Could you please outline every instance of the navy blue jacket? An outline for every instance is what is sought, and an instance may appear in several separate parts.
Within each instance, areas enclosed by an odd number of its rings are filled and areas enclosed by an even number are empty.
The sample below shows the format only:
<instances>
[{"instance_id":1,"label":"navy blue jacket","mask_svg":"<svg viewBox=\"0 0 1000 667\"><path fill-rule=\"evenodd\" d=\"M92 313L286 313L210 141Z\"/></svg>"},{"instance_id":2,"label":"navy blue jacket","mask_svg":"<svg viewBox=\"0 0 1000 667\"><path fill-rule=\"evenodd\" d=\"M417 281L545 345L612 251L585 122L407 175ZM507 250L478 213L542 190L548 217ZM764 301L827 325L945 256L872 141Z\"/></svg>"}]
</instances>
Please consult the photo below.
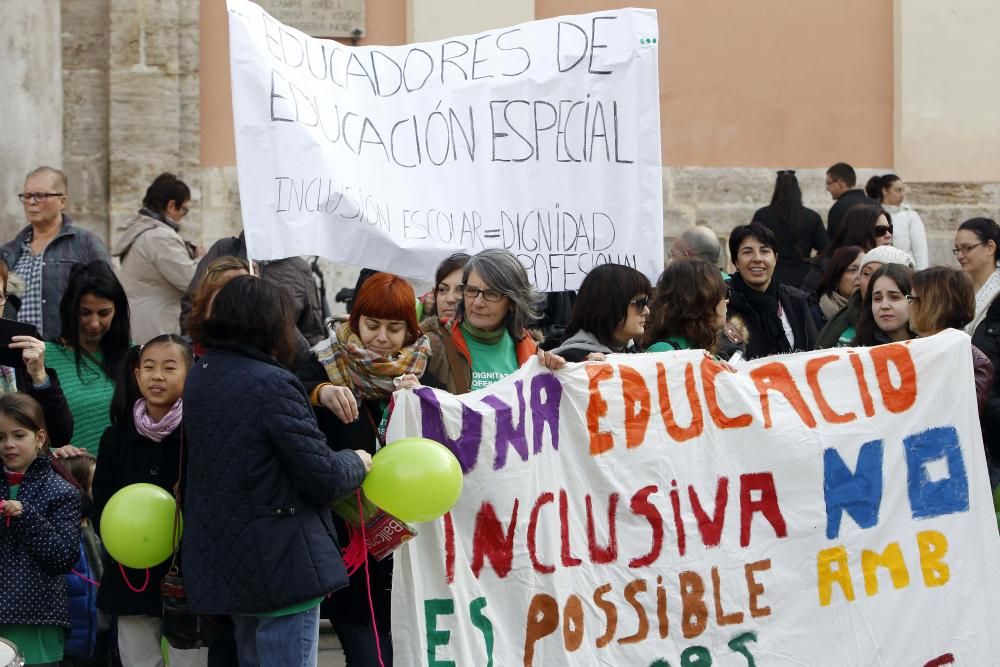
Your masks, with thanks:
<instances>
[{"instance_id":1,"label":"navy blue jacket","mask_svg":"<svg viewBox=\"0 0 1000 667\"><path fill-rule=\"evenodd\" d=\"M78 490L52 469L50 456L39 456L29 466L19 488L17 499L23 506L23 515L11 519L8 527L5 517L0 519L0 594L0 624L55 625L69 627L66 586L63 575L69 572L79 558L80 540L80 496ZM4 476L0 474L0 499L10 499L10 491Z\"/></svg>"},{"instance_id":2,"label":"navy blue jacket","mask_svg":"<svg viewBox=\"0 0 1000 667\"><path fill-rule=\"evenodd\" d=\"M302 384L289 370L254 349L235 348L210 350L196 362L188 376L184 392L186 469L182 550L185 584L190 610L200 613L225 614L268 612L328 594L345 586L348 580L336 539L328 504L358 488L365 475L364 465L353 451L332 452L318 426Z\"/></svg>"},{"instance_id":3,"label":"navy blue jacket","mask_svg":"<svg viewBox=\"0 0 1000 667\"><path fill-rule=\"evenodd\" d=\"M66 635L64 651L67 656L87 658L92 656L95 648L97 628L97 608L96 604L97 588L91 583L76 574L65 575L67 584L68 604L71 626ZM79 558L73 570L94 582L98 577L91 565L83 541L81 540Z\"/></svg>"}]
</instances>

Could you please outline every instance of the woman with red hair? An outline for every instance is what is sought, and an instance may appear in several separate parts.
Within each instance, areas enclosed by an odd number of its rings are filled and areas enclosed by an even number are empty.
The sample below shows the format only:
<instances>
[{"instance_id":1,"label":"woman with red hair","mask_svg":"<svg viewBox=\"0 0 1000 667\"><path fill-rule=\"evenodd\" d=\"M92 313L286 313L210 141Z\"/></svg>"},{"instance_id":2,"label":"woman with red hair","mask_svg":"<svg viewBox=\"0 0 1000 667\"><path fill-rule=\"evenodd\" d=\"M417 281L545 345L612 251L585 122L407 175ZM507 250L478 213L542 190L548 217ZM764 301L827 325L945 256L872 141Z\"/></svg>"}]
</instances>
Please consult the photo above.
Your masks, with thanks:
<instances>
[{"instance_id":1,"label":"woman with red hair","mask_svg":"<svg viewBox=\"0 0 1000 667\"><path fill-rule=\"evenodd\" d=\"M384 445L389 402L399 377L409 374L422 378L430 355L430 344L417 323L414 291L405 279L389 273L375 273L366 279L356 294L349 319L337 325L331 337L313 348L313 354L299 372L315 408L319 425L333 450L362 449L372 454ZM350 586L335 593L323 604L322 615L332 620L349 665L378 665L375 635L372 628L364 569L359 569L350 578ZM390 598L392 558L377 561L369 557L368 567L378 632L378 642L384 665L391 665ZM349 538L347 526L339 517L335 517L341 545L347 544ZM436 382L424 376L423 384L435 386Z\"/></svg>"}]
</instances>

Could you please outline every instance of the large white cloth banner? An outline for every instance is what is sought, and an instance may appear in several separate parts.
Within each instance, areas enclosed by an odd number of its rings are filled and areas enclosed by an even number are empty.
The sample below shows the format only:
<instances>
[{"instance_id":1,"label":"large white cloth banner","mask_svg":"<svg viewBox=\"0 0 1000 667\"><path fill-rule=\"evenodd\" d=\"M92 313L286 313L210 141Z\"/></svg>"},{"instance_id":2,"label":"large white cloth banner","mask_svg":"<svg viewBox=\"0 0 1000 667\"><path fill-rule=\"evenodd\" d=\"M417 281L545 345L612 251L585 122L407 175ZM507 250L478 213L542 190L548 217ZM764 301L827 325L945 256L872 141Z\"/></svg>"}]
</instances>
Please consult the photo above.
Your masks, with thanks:
<instances>
[{"instance_id":1,"label":"large white cloth banner","mask_svg":"<svg viewBox=\"0 0 1000 667\"><path fill-rule=\"evenodd\" d=\"M575 289L594 266L611 262L631 265L655 279L663 261L657 22L655 11L628 9L544 20L438 42L390 47L352 47L306 35L279 22L247 0L228 0L233 101L239 184L248 253L257 260L308 254L431 280L437 264L451 253L502 246L516 254L540 291Z\"/></svg>"},{"instance_id":2,"label":"large white cloth banner","mask_svg":"<svg viewBox=\"0 0 1000 667\"><path fill-rule=\"evenodd\" d=\"M532 363L493 388L457 397L426 388L398 393L388 439L421 435L443 442L456 453L466 472L463 496L447 518L428 525L396 555L392 615L396 665L540 665L717 666L778 665L993 665L999 655L1000 546L977 417L969 337L953 331L925 339L870 348L828 350L758 360L732 373L698 351L610 356L607 362L572 365L553 374Z\"/></svg>"}]
</instances>

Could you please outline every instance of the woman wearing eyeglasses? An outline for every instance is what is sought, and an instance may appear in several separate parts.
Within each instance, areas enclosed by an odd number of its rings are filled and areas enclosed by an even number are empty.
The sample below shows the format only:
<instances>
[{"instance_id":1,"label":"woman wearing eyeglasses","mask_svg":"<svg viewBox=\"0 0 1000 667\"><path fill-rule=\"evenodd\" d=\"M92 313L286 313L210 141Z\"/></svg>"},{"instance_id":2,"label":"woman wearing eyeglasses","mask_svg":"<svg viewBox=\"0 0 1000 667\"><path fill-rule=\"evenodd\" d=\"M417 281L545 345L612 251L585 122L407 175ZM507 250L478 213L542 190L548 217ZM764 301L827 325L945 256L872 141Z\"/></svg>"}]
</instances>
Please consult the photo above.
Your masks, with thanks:
<instances>
[{"instance_id":1,"label":"woman wearing eyeglasses","mask_svg":"<svg viewBox=\"0 0 1000 667\"><path fill-rule=\"evenodd\" d=\"M973 286L970 279L959 270L946 267L934 267L914 273L908 297L910 328L920 337L928 337L950 328L961 329L972 320L975 311ZM982 417L986 417L984 410L995 370L988 356L972 340L972 353L978 406ZM995 457L1000 454L1000 450L989 448ZM987 427L988 422L984 420L983 425Z\"/></svg>"},{"instance_id":2,"label":"woman wearing eyeglasses","mask_svg":"<svg viewBox=\"0 0 1000 667\"><path fill-rule=\"evenodd\" d=\"M194 276L200 251L179 236L180 224L187 213L190 202L190 190L185 183L172 174L164 173L156 178L148 188L137 216L129 222L113 247L111 254L121 259L121 281L128 297L132 318L132 331L136 341L144 342L164 333L180 333L179 322L181 298Z\"/></svg>"},{"instance_id":3,"label":"woman wearing eyeglasses","mask_svg":"<svg viewBox=\"0 0 1000 667\"><path fill-rule=\"evenodd\" d=\"M462 271L462 299L458 304L455 320L435 334L428 334L433 352L428 371L445 384L448 391L454 394L462 394L487 387L511 374L531 357L537 355L542 364L554 371L566 363L562 357L539 349L527 329L528 323L539 316L538 307L541 297L531 284L523 267L513 254L503 249L486 249L470 258Z\"/></svg>"},{"instance_id":4,"label":"woman wearing eyeglasses","mask_svg":"<svg viewBox=\"0 0 1000 667\"><path fill-rule=\"evenodd\" d=\"M630 267L616 264L606 264L597 267L587 274L579 289L566 330L567 337L560 346L551 351L571 362L585 361L591 353L607 354L635 351L643 335L649 313L648 305L651 286L649 279L642 273Z\"/></svg>"},{"instance_id":5,"label":"woman wearing eyeglasses","mask_svg":"<svg viewBox=\"0 0 1000 667\"><path fill-rule=\"evenodd\" d=\"M991 308L1000 292L1000 270L997 265L1000 258L1000 226L993 220L986 218L972 218L961 223L956 234L955 243L952 251L963 271L971 278L975 292L975 317L964 330L972 336L985 319L1000 321L1000 307Z\"/></svg>"}]
</instances>

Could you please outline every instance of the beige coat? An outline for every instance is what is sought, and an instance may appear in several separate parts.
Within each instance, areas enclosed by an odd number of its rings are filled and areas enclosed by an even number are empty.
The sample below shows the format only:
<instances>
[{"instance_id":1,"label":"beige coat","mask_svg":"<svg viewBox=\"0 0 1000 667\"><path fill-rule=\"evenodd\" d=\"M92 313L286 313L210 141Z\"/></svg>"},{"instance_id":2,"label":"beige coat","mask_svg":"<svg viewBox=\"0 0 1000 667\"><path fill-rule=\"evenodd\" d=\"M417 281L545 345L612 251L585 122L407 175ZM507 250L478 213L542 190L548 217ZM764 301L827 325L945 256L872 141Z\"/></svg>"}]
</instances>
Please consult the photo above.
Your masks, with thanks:
<instances>
[{"instance_id":1,"label":"beige coat","mask_svg":"<svg viewBox=\"0 0 1000 667\"><path fill-rule=\"evenodd\" d=\"M129 300L132 338L136 343L144 343L156 336L165 333L179 333L180 299L195 274L197 260L191 258L184 240L173 228L153 218L140 214L129 223L113 248L111 253L121 260L120 278Z\"/></svg>"}]
</instances>

